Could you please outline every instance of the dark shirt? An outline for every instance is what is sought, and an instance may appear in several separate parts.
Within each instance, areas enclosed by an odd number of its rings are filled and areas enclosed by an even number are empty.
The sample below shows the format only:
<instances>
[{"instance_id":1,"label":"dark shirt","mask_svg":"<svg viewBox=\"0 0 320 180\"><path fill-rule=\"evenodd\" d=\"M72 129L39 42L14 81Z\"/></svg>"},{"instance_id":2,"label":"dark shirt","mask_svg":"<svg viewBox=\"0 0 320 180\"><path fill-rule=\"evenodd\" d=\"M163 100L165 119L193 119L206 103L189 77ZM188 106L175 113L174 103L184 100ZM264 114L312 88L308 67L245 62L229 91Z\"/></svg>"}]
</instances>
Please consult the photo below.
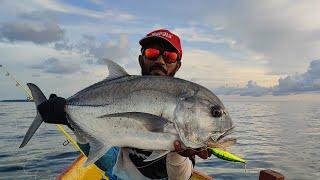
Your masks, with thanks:
<instances>
[{"instance_id":1,"label":"dark shirt","mask_svg":"<svg viewBox=\"0 0 320 180\"><path fill-rule=\"evenodd\" d=\"M132 148L132 150L129 154L129 157L133 163L137 168L140 172L142 174L147 177L151 179L163 179L168 178L166 166L166 156L164 156L159 159L153 160L155 161L143 162L143 160L147 158L144 158L150 156L152 152L138 149ZM190 159L192 162L192 163L194 167L195 161L195 157L193 156L194 157L190 157Z\"/></svg>"},{"instance_id":2,"label":"dark shirt","mask_svg":"<svg viewBox=\"0 0 320 180\"><path fill-rule=\"evenodd\" d=\"M147 162L143 162L143 160L147 158L144 158L150 156L152 152L135 149L132 148L132 153L129 153L129 157L133 163L137 168L140 172L142 174L147 177L151 179L161 179L166 178L168 177L166 167L166 156L162 157L162 158Z\"/></svg>"}]
</instances>

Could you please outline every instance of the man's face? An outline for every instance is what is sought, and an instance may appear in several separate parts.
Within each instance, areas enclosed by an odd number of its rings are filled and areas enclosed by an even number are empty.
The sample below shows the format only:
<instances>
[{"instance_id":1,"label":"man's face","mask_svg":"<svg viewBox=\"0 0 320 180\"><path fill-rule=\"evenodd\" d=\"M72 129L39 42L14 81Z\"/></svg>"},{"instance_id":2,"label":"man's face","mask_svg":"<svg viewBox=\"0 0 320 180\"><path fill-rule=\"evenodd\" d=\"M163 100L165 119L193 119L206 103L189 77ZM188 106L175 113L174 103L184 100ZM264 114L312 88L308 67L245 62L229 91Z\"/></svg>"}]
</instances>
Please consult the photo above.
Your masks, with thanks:
<instances>
[{"instance_id":1,"label":"man's face","mask_svg":"<svg viewBox=\"0 0 320 180\"><path fill-rule=\"evenodd\" d=\"M173 63L169 63L165 61L162 55L155 59L149 59L145 56L144 52L143 54L139 56L139 61L142 71L142 75L150 75L169 76L174 76L174 75L178 70L179 69L181 64L180 61L175 62ZM151 48L157 49L161 51L162 52L166 51L173 52L177 52L171 45L165 42L154 42L147 45L144 49Z\"/></svg>"}]
</instances>

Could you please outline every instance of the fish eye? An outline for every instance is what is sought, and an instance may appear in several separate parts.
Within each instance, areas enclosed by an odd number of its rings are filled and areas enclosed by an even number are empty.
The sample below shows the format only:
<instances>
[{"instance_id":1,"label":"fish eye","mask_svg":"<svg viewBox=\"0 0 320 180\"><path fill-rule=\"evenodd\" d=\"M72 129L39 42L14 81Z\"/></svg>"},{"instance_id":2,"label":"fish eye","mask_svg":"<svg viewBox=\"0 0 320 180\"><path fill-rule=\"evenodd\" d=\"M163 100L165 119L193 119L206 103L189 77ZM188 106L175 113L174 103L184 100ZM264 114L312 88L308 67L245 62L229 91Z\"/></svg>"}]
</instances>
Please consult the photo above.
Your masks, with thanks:
<instances>
[{"instance_id":1,"label":"fish eye","mask_svg":"<svg viewBox=\"0 0 320 180\"><path fill-rule=\"evenodd\" d=\"M215 105L211 107L211 113L213 117L221 117L222 115L222 111L220 106L219 105Z\"/></svg>"}]
</instances>

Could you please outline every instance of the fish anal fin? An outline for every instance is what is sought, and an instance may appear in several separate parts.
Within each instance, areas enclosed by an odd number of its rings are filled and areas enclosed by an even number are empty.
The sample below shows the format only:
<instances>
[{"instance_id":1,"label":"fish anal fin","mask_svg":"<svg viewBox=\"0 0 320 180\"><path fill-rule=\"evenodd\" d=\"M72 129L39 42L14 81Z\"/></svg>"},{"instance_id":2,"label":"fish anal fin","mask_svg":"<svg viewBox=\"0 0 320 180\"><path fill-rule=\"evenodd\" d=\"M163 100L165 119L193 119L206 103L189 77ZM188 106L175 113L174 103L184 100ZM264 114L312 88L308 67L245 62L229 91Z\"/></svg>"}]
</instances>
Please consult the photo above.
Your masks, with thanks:
<instances>
[{"instance_id":1,"label":"fish anal fin","mask_svg":"<svg viewBox=\"0 0 320 180\"><path fill-rule=\"evenodd\" d=\"M88 156L88 158L84 164L83 166L86 167L94 163L104 155L107 151L107 150L111 148L112 147L108 145L101 142L95 138L91 136L87 136L85 137L89 140L90 148Z\"/></svg>"},{"instance_id":2,"label":"fish anal fin","mask_svg":"<svg viewBox=\"0 0 320 180\"><path fill-rule=\"evenodd\" d=\"M146 162L147 162L155 160L160 158L166 155L171 151L169 150L154 150L150 156L148 156L148 158L143 161Z\"/></svg>"},{"instance_id":3,"label":"fish anal fin","mask_svg":"<svg viewBox=\"0 0 320 180\"><path fill-rule=\"evenodd\" d=\"M100 133L91 130L87 130L91 128L85 128L85 125L82 124L82 125L78 122L72 121L70 118L69 121L70 124L80 136L82 136L88 143L89 141L90 148L88 156L88 158L84 164L83 165L85 168L93 163L94 163L104 155L107 151L109 149L112 147L112 143L107 139L100 140L98 137L100 137L95 133Z\"/></svg>"}]
</instances>

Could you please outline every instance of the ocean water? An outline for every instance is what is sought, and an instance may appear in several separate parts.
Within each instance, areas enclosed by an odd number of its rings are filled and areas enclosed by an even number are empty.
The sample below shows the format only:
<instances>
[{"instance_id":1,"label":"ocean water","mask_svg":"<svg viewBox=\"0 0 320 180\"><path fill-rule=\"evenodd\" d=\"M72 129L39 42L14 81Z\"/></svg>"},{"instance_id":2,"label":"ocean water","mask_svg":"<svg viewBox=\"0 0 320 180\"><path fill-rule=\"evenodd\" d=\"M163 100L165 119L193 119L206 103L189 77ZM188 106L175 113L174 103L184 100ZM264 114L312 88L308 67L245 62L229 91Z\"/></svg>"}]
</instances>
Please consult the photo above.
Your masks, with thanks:
<instances>
[{"instance_id":1,"label":"ocean water","mask_svg":"<svg viewBox=\"0 0 320 180\"><path fill-rule=\"evenodd\" d=\"M236 126L235 132L231 136L237 138L237 144L229 148L230 151L245 158L248 162L246 170L242 164L223 161L213 157L206 160L197 159L196 168L205 172L216 179L258 179L259 171L265 169L273 169L283 174L288 179L320 179L320 95L293 95L295 96L276 97L272 96L256 97L220 96L228 110ZM21 149L18 148L26 131L33 119L35 114L35 108L33 103L0 103L0 179L53 179L73 162L72 161L80 154L75 152L71 144L64 146L65 137L52 125L43 124L31 140L27 146Z\"/></svg>"}]
</instances>

